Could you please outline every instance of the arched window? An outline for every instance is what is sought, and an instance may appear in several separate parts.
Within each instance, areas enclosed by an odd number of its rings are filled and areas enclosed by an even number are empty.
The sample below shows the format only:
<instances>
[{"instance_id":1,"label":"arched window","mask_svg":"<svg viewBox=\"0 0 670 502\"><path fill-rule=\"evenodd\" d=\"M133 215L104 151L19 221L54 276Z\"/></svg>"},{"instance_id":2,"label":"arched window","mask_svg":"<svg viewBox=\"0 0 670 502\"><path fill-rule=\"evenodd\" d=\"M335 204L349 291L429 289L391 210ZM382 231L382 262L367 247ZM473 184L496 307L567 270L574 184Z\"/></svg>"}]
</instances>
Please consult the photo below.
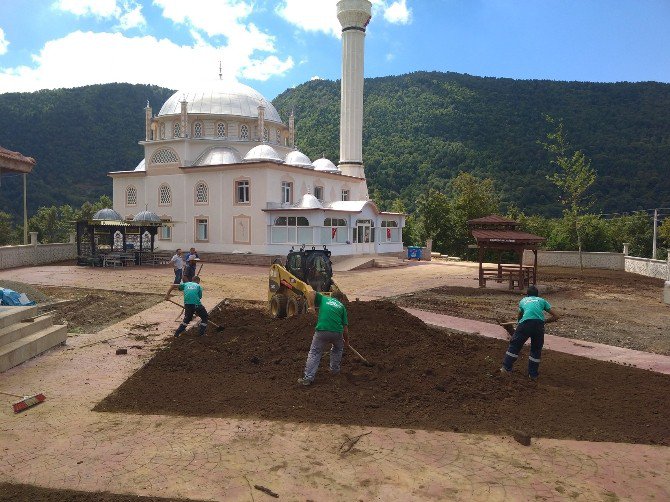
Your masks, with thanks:
<instances>
[{"instance_id":1,"label":"arched window","mask_svg":"<svg viewBox=\"0 0 670 502\"><path fill-rule=\"evenodd\" d=\"M264 127L263 132L263 141L267 143L268 141L269 143L269 131L267 127Z\"/></svg>"},{"instance_id":2,"label":"arched window","mask_svg":"<svg viewBox=\"0 0 670 502\"><path fill-rule=\"evenodd\" d=\"M208 204L208 187L206 183L201 181L196 184L195 189L195 204Z\"/></svg>"},{"instance_id":3,"label":"arched window","mask_svg":"<svg viewBox=\"0 0 670 502\"><path fill-rule=\"evenodd\" d=\"M281 132L278 128L276 131L276 143L279 144L281 143Z\"/></svg>"},{"instance_id":4,"label":"arched window","mask_svg":"<svg viewBox=\"0 0 670 502\"><path fill-rule=\"evenodd\" d=\"M171 205L172 199L170 186L166 184L162 184L159 188L159 202L158 200L160 206L164 206Z\"/></svg>"},{"instance_id":5,"label":"arched window","mask_svg":"<svg viewBox=\"0 0 670 502\"><path fill-rule=\"evenodd\" d=\"M160 139L165 139L166 137L166 132L165 123L161 123L160 126Z\"/></svg>"},{"instance_id":6,"label":"arched window","mask_svg":"<svg viewBox=\"0 0 670 502\"><path fill-rule=\"evenodd\" d=\"M126 205L129 206L135 206L137 203L137 189L133 186L128 186L126 189Z\"/></svg>"},{"instance_id":7,"label":"arched window","mask_svg":"<svg viewBox=\"0 0 670 502\"><path fill-rule=\"evenodd\" d=\"M194 138L201 138L203 134L203 127L201 122L196 122L194 125Z\"/></svg>"},{"instance_id":8,"label":"arched window","mask_svg":"<svg viewBox=\"0 0 670 502\"><path fill-rule=\"evenodd\" d=\"M247 140L249 139L249 128L247 125L243 124L240 129L240 139Z\"/></svg>"},{"instance_id":9,"label":"arched window","mask_svg":"<svg viewBox=\"0 0 670 502\"><path fill-rule=\"evenodd\" d=\"M178 157L172 150L168 149L160 149L155 151L151 158L151 164L159 164L178 163L179 161Z\"/></svg>"},{"instance_id":10,"label":"arched window","mask_svg":"<svg viewBox=\"0 0 670 502\"><path fill-rule=\"evenodd\" d=\"M224 123L220 122L218 123L217 124L217 137L221 138L225 138L226 136L226 127Z\"/></svg>"},{"instance_id":11,"label":"arched window","mask_svg":"<svg viewBox=\"0 0 670 502\"><path fill-rule=\"evenodd\" d=\"M179 122L175 122L173 128L173 137L175 138L179 138L181 135L181 126Z\"/></svg>"}]
</instances>

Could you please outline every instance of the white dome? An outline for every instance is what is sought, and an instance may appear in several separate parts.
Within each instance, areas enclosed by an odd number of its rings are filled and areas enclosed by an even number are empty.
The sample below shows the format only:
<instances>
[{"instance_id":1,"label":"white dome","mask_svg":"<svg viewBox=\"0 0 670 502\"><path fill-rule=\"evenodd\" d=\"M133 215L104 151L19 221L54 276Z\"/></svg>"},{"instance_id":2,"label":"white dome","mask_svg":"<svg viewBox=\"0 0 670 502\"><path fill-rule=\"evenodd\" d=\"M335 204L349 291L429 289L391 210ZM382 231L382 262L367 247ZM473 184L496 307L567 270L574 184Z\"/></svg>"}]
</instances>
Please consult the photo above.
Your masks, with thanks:
<instances>
[{"instance_id":1,"label":"white dome","mask_svg":"<svg viewBox=\"0 0 670 502\"><path fill-rule=\"evenodd\" d=\"M311 161L307 156L298 150L294 150L287 154L284 162L287 164L296 166L309 168L313 168Z\"/></svg>"},{"instance_id":2,"label":"white dome","mask_svg":"<svg viewBox=\"0 0 670 502\"><path fill-rule=\"evenodd\" d=\"M335 172L340 172L337 166L336 166L329 160L324 157L314 161L312 164L316 171Z\"/></svg>"},{"instance_id":3,"label":"white dome","mask_svg":"<svg viewBox=\"0 0 670 502\"><path fill-rule=\"evenodd\" d=\"M234 164L241 163L242 159L238 151L230 147L224 147L216 146L208 149L198 158L194 164L194 166L208 166L213 165Z\"/></svg>"},{"instance_id":4,"label":"white dome","mask_svg":"<svg viewBox=\"0 0 670 502\"><path fill-rule=\"evenodd\" d=\"M314 195L310 194L306 194L302 196L301 200L297 206L297 207L301 208L310 209L322 209L323 207L319 201Z\"/></svg>"},{"instance_id":5,"label":"white dome","mask_svg":"<svg viewBox=\"0 0 670 502\"><path fill-rule=\"evenodd\" d=\"M145 159L142 159L141 161L133 171L142 172L146 171L146 168Z\"/></svg>"},{"instance_id":6,"label":"white dome","mask_svg":"<svg viewBox=\"0 0 670 502\"><path fill-rule=\"evenodd\" d=\"M216 80L206 87L180 90L176 92L164 103L157 116L172 115L179 115L181 111L181 104L182 100L187 100L187 113L194 114L230 115L251 118L258 118L258 106L265 106L265 120L272 122L281 123L281 119L275 107L259 93L250 87L235 81Z\"/></svg>"},{"instance_id":7,"label":"white dome","mask_svg":"<svg viewBox=\"0 0 670 502\"><path fill-rule=\"evenodd\" d=\"M95 213L92 219L100 221L119 221L123 220L122 216L116 211L110 208L105 208L100 210Z\"/></svg>"},{"instance_id":8,"label":"white dome","mask_svg":"<svg viewBox=\"0 0 670 502\"><path fill-rule=\"evenodd\" d=\"M275 149L269 145L261 144L253 148L245 155L244 160L249 162L258 161L269 161L282 163L284 161L282 159Z\"/></svg>"},{"instance_id":9,"label":"white dome","mask_svg":"<svg viewBox=\"0 0 670 502\"><path fill-rule=\"evenodd\" d=\"M138 213L133 219L134 222L138 222L145 223L143 222L156 223L161 223L161 218L157 215L150 211L146 210Z\"/></svg>"}]
</instances>

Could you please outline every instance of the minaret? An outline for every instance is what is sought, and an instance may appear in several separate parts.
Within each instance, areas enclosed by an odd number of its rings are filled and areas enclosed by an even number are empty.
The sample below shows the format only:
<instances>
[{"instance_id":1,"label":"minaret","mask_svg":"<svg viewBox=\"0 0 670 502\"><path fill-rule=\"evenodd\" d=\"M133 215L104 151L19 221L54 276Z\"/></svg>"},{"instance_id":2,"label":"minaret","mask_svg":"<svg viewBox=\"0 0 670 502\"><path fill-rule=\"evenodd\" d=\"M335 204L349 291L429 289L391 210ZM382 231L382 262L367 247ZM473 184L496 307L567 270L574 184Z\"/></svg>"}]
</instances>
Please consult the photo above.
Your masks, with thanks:
<instances>
[{"instance_id":1,"label":"minaret","mask_svg":"<svg viewBox=\"0 0 670 502\"><path fill-rule=\"evenodd\" d=\"M152 138L152 129L151 125L152 113L152 107L151 109L148 99L145 109L145 140L149 142Z\"/></svg>"},{"instance_id":2,"label":"minaret","mask_svg":"<svg viewBox=\"0 0 670 502\"><path fill-rule=\"evenodd\" d=\"M295 119L294 112L292 109L289 119L288 145L289 147L294 148L295 146Z\"/></svg>"},{"instance_id":3,"label":"minaret","mask_svg":"<svg viewBox=\"0 0 670 502\"><path fill-rule=\"evenodd\" d=\"M361 178L365 178L362 156L363 91L364 77L364 43L366 27L371 18L371 2L367 0L340 0L337 4L337 16L342 28L342 65L341 98L340 145L340 157L339 166L343 174Z\"/></svg>"}]
</instances>

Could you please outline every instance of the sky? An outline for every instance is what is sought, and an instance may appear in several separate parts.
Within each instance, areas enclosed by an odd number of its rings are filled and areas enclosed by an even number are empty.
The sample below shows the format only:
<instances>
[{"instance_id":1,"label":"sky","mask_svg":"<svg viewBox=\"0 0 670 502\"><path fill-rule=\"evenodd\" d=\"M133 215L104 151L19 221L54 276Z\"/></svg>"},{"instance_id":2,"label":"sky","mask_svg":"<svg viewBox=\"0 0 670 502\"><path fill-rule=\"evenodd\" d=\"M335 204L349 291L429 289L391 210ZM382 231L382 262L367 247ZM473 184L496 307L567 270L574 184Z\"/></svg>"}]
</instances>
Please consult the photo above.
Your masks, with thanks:
<instances>
[{"instance_id":1,"label":"sky","mask_svg":"<svg viewBox=\"0 0 670 502\"><path fill-rule=\"evenodd\" d=\"M218 78L220 60L225 78L234 78L256 89L270 99L289 88L315 78L337 80L340 76L340 27L335 15L335 0L0 0L0 93L19 92L113 82L152 84L180 90ZM480 76L606 82L625 81L649 81L670 82L670 0L373 0L373 16L366 35L365 77L373 77L402 74L414 71L450 71Z\"/></svg>"}]
</instances>

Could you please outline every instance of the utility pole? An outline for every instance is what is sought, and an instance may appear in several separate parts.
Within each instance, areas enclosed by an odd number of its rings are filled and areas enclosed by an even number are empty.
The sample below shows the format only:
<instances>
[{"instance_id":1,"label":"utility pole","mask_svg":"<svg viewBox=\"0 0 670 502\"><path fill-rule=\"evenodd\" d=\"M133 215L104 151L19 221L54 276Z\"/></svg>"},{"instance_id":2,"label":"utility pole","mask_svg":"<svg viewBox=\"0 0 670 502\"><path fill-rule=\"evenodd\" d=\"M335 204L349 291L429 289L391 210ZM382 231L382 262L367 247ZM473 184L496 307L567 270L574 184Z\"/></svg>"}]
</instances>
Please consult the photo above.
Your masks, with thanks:
<instances>
[{"instance_id":1,"label":"utility pole","mask_svg":"<svg viewBox=\"0 0 670 502\"><path fill-rule=\"evenodd\" d=\"M657 238L658 216L658 209L655 209L654 212L653 233L652 254L652 259L656 260L657 258Z\"/></svg>"}]
</instances>

